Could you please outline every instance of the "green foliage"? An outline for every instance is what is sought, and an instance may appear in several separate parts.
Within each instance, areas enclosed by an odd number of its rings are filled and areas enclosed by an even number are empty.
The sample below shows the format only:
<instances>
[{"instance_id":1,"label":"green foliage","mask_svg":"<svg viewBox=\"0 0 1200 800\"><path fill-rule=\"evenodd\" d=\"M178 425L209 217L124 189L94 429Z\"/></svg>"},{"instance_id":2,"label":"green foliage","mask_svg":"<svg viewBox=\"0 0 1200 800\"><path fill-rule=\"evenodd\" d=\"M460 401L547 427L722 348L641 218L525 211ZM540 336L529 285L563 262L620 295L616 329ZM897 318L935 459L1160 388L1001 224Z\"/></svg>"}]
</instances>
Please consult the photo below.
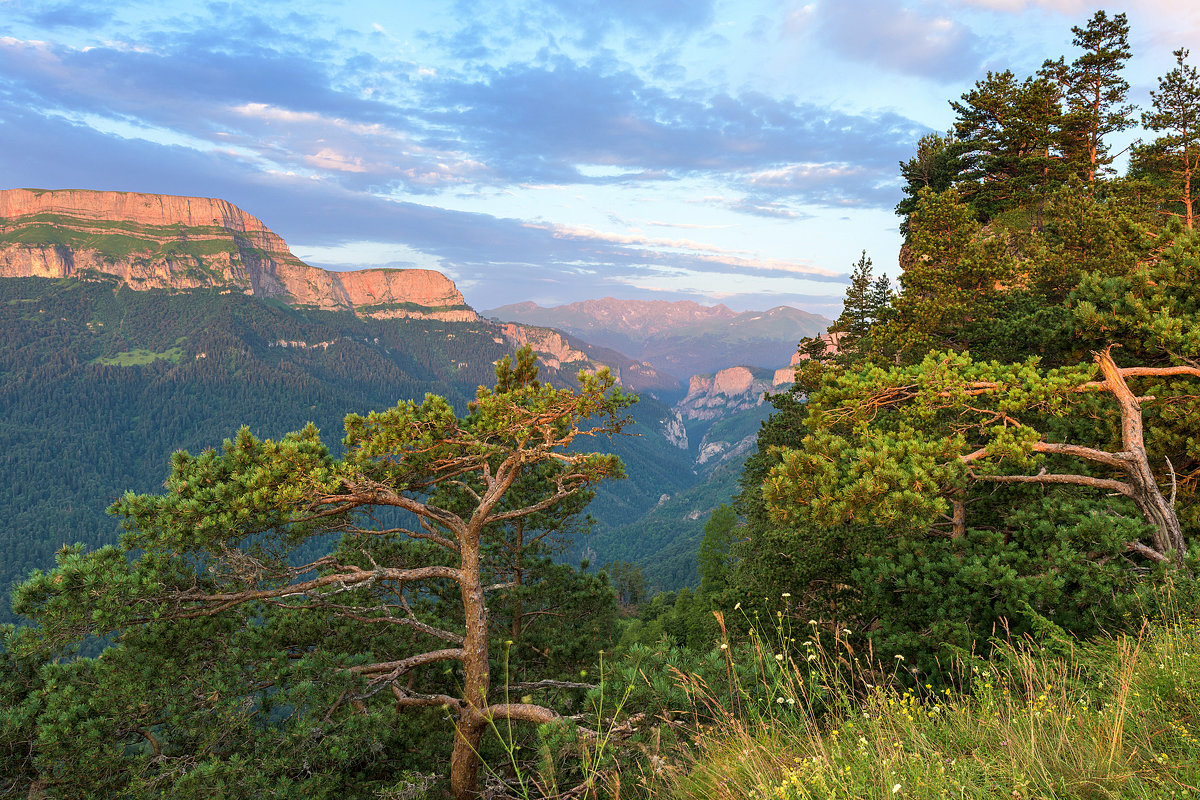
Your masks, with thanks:
<instances>
[{"instance_id":1,"label":"green foliage","mask_svg":"<svg viewBox=\"0 0 1200 800\"><path fill-rule=\"evenodd\" d=\"M497 387L478 390L470 413L460 418L444 398L432 395L363 416L347 415L342 456L333 457L312 425L276 440L259 439L244 428L220 450L176 454L160 494L127 493L111 510L124 519L121 546L61 549L54 570L36 571L14 593L14 609L36 625L8 636L2 653L16 673L0 690L17 698L0 722L29 755L2 754L17 786L43 785L56 796L197 797L240 793L366 797L433 763L456 729L435 724L440 706L453 708L461 727L479 723L476 690L488 692L488 674L501 669L508 680L574 676L614 634L615 602L606 579L576 573L543 557L533 533L558 530L580 511L591 484L621 474L621 462L611 455L571 453L565 449L579 435L612 435L623 425L619 412L631 402L605 373L581 376L579 393L538 382L531 351L497 367ZM487 645L509 631L488 629L487 594L498 612L493 622L512 621L517 647ZM341 534L334 552L305 564L296 558L307 546ZM510 528L521 521L530 537L521 548L508 548ZM108 643L98 656L80 657L80 646L97 638ZM456 793L473 780L455 773Z\"/></svg>"},{"instance_id":2,"label":"green foliage","mask_svg":"<svg viewBox=\"0 0 1200 800\"><path fill-rule=\"evenodd\" d=\"M1162 213L1183 219L1189 229L1194 228L1196 193L1198 189L1194 184L1200 164L1200 72L1184 62L1189 54L1188 50L1181 48L1175 51L1176 67L1158 80L1158 90L1151 92L1153 110L1142 113L1143 126L1160 134L1154 141L1138 149L1134 157L1142 170L1149 173L1161 189Z\"/></svg>"}]
</instances>

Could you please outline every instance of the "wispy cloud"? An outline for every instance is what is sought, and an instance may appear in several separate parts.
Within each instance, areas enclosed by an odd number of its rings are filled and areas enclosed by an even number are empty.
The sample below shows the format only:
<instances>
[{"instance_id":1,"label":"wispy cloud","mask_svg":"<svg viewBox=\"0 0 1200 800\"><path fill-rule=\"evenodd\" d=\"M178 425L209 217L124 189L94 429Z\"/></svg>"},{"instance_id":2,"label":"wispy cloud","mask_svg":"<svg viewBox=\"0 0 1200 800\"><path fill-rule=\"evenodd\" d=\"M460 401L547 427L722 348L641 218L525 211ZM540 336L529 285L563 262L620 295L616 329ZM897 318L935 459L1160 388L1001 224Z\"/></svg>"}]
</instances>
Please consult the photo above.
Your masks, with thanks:
<instances>
[{"instance_id":1,"label":"wispy cloud","mask_svg":"<svg viewBox=\"0 0 1200 800\"><path fill-rule=\"evenodd\" d=\"M890 0L838 0L818 3L814 16L824 43L845 57L899 72L948 81L956 81L975 72L984 59L979 36L968 27L947 14L929 14Z\"/></svg>"}]
</instances>

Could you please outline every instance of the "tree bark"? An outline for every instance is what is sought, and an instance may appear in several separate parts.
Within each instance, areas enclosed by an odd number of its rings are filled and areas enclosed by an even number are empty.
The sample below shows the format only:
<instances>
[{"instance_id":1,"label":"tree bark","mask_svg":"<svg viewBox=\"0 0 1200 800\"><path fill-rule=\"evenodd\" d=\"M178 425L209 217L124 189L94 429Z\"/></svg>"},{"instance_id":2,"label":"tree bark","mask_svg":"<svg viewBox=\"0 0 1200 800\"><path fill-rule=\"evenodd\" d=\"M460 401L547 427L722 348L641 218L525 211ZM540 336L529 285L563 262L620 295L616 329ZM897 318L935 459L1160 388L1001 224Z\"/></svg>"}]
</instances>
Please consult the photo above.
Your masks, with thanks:
<instances>
[{"instance_id":1,"label":"tree bark","mask_svg":"<svg viewBox=\"0 0 1200 800\"><path fill-rule=\"evenodd\" d=\"M1096 360L1105 379L1107 389L1117 401L1121 414L1122 453L1128 482L1134 491L1130 496L1148 522L1155 527L1154 541L1155 549L1165 555L1169 554L1176 566L1182 567L1186 550L1181 524L1174 510L1162 495L1150 466L1144 443L1143 420L1139 400L1129 388L1122 372L1112 359L1109 348L1096 354Z\"/></svg>"},{"instance_id":2,"label":"tree bark","mask_svg":"<svg viewBox=\"0 0 1200 800\"><path fill-rule=\"evenodd\" d=\"M455 800L470 800L477 796L480 746L488 724L486 711L489 680L487 633L487 612L481 576L480 559L482 524L473 524L460 542L461 557L460 586L465 619L462 665L464 674L463 697L464 703L459 713L450 765L451 793Z\"/></svg>"}]
</instances>

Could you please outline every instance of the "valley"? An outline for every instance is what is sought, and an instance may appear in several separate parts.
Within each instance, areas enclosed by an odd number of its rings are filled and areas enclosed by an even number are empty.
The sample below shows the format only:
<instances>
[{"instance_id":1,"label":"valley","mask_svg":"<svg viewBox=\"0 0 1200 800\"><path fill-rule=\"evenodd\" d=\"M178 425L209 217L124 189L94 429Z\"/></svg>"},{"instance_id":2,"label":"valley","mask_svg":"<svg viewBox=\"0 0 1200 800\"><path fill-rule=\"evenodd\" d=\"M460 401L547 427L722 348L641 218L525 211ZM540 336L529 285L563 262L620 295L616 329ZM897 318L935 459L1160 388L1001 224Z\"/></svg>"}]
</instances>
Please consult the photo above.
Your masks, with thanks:
<instances>
[{"instance_id":1,"label":"valley","mask_svg":"<svg viewBox=\"0 0 1200 800\"><path fill-rule=\"evenodd\" d=\"M118 193L11 190L0 194L0 303L0 467L12 478L0 493L0 506L11 523L0 537L0 584L7 587L32 570L48 568L57 549L79 541L91 548L115 541L119 529L104 509L126 491L150 491L158 486L172 451L214 448L245 424L258 436L277 437L313 421L335 443L345 414L383 408L430 393L443 395L462 413L479 385L491 385L494 362L524 344L535 349L544 380L573 386L575 373L608 367L624 387L638 394L631 434L593 445L623 457L629 478L604 484L588 509L595 521L591 535L564 543L559 558L600 566L618 559L643 565L654 589L673 590L696 581L695 556L709 512L737 492L736 477L770 408L763 393L784 391L791 382L785 356L763 366L731 365L706 350L718 339L727 354L752 339L761 353L789 351L784 339L800 330L776 321L794 310L762 313L772 325L755 327L751 315L684 304L629 304L624 319L642 314L638 358L617 351L612 344L634 345L627 326L578 321L557 328L520 320L490 321L475 313L449 279L429 270L373 270L333 273L303 264L261 221L222 201ZM694 320L693 338L646 322L675 314ZM682 365L721 365L710 374L678 378L668 371ZM621 303L608 299L600 305L612 312Z\"/></svg>"}]
</instances>

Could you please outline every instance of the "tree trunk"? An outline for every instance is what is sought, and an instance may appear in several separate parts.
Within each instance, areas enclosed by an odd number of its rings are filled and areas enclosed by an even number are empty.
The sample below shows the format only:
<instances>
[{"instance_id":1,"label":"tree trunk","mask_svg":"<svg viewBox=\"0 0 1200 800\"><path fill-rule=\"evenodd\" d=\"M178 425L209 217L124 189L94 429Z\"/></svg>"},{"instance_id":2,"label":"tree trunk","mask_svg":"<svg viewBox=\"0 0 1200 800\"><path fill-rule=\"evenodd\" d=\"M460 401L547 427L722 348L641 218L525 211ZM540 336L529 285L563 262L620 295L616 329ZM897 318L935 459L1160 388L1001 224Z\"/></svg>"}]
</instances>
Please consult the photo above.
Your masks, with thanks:
<instances>
[{"instance_id":1,"label":"tree trunk","mask_svg":"<svg viewBox=\"0 0 1200 800\"><path fill-rule=\"evenodd\" d=\"M1170 554L1175 565L1182 567L1186 548L1179 519L1159 489L1145 449L1142 413L1138 399L1129 388L1120 369L1112 359L1110 349L1096 353L1096 360L1106 381L1108 390L1117 401L1121 414L1122 453L1118 455L1124 463L1128 484L1132 490L1130 496L1148 522L1155 527L1154 541L1156 549L1164 555Z\"/></svg>"},{"instance_id":2,"label":"tree trunk","mask_svg":"<svg viewBox=\"0 0 1200 800\"><path fill-rule=\"evenodd\" d=\"M470 800L478 795L479 749L488 724L486 714L489 677L487 634L487 612L480 567L481 526L473 526L460 542L462 576L460 584L465 620L462 667L464 672L463 699L464 703L459 714L450 765L451 793L455 800Z\"/></svg>"}]
</instances>

